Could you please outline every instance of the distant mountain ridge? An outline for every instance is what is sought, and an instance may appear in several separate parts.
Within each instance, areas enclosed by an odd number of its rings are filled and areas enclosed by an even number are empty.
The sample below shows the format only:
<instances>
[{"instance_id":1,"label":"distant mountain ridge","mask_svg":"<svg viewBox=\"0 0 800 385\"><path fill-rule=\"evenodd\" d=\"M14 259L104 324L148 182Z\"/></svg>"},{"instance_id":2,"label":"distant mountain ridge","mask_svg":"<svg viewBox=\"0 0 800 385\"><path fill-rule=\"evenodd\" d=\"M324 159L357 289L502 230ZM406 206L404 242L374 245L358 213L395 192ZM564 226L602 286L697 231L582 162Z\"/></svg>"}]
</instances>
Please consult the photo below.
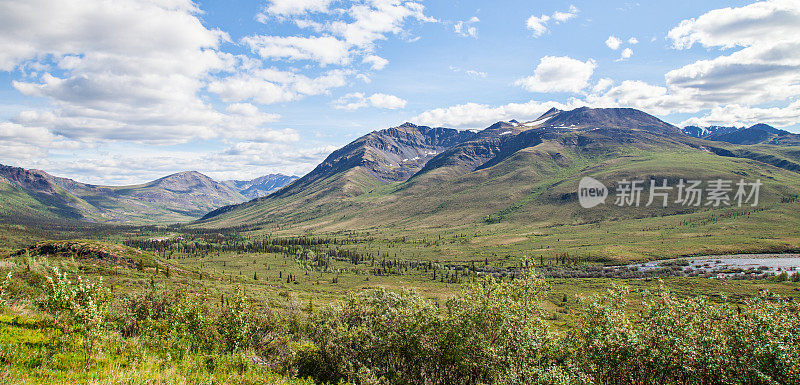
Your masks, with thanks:
<instances>
[{"instance_id":1,"label":"distant mountain ridge","mask_svg":"<svg viewBox=\"0 0 800 385\"><path fill-rule=\"evenodd\" d=\"M299 178L296 176L289 176L281 174L269 174L250 180L228 180L222 182L235 189L244 196L249 199L259 198L267 195L272 192L281 188Z\"/></svg>"},{"instance_id":2,"label":"distant mountain ridge","mask_svg":"<svg viewBox=\"0 0 800 385\"><path fill-rule=\"evenodd\" d=\"M2 201L0 216L15 218L47 219L45 218L140 224L162 224L191 221L216 208L245 201L249 199L243 192L257 191L266 185L259 184L272 180L272 186L278 186L286 182L277 175L270 175L247 182L247 187L240 189L227 183L217 181L196 171L179 172L143 184L126 186L107 186L87 184L66 178L54 176L40 170L30 170L18 167L0 165L0 197Z\"/></svg>"},{"instance_id":3,"label":"distant mountain ridge","mask_svg":"<svg viewBox=\"0 0 800 385\"><path fill-rule=\"evenodd\" d=\"M688 135L698 138L714 141L718 141L742 145L765 144L783 146L793 146L800 145L800 135L776 128L766 124L760 123L749 127L738 127L712 126L707 127L689 126L683 128L682 131Z\"/></svg>"},{"instance_id":4,"label":"distant mountain ridge","mask_svg":"<svg viewBox=\"0 0 800 385\"><path fill-rule=\"evenodd\" d=\"M682 131L686 134L693 137L698 138L704 138L710 135L720 133L725 133L735 131L745 127L725 126L711 126L703 127L692 125L683 128Z\"/></svg>"}]
</instances>

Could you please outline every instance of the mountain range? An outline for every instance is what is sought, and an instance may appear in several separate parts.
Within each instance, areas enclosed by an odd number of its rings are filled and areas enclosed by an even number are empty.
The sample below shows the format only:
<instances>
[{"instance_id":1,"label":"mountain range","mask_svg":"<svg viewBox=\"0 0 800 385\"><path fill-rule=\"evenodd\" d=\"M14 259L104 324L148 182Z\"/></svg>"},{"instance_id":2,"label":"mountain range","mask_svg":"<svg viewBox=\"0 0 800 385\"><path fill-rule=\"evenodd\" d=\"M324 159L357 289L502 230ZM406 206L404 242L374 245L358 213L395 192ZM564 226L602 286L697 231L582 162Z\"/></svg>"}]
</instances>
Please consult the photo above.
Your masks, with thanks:
<instances>
[{"instance_id":1,"label":"mountain range","mask_svg":"<svg viewBox=\"0 0 800 385\"><path fill-rule=\"evenodd\" d=\"M250 180L227 180L222 182L235 190L236 190L245 197L249 199L253 199L265 196L274 191L290 183L299 178L296 176L289 176L281 174L269 174Z\"/></svg>"},{"instance_id":2,"label":"mountain range","mask_svg":"<svg viewBox=\"0 0 800 385\"><path fill-rule=\"evenodd\" d=\"M590 176L612 187L617 180L636 178L677 181L682 178L765 179L765 202L778 202L783 196L800 193L800 148L796 135L761 124L746 128L724 127L687 127L682 130L642 111L628 108L582 108L566 111L552 109L531 122L502 121L478 131L423 126L407 123L394 127L370 132L330 154L314 170L300 178L273 174L247 181L233 180L218 182L197 172L183 172L136 186L96 186L56 177L42 171L0 166L0 215L13 218L52 218L145 224L186 222L201 219L191 226L208 227L248 226L337 230L367 228L448 227L472 224L581 223L613 218L632 218L643 215L669 215L695 209L678 207L648 208L644 211L605 205L592 210L581 210L577 203L576 185L583 176Z\"/></svg>"},{"instance_id":3,"label":"mountain range","mask_svg":"<svg viewBox=\"0 0 800 385\"><path fill-rule=\"evenodd\" d=\"M643 215L641 211L612 208L608 205L592 210L579 210L576 192L578 181L586 175L611 184L618 180L637 177L645 179L664 178L676 183L680 178L765 179L766 202L790 191L797 193L800 179L800 149L792 146L794 134L768 130L770 137L757 140L741 140L725 135L734 132L743 139L765 127L759 125L746 129L709 131L701 139L642 111L626 108L582 108L567 111L552 109L531 122L499 122L477 132L405 124L367 134L331 154L310 173L268 196L214 210L195 225L205 227L221 227L246 225L292 227L333 231L363 228L453 227L481 223L564 223L597 221L610 216L632 217ZM679 207L664 209L647 208L646 215L666 215L688 210Z\"/></svg>"},{"instance_id":4,"label":"mountain range","mask_svg":"<svg viewBox=\"0 0 800 385\"><path fill-rule=\"evenodd\" d=\"M244 202L250 197L278 188L296 178L273 174L249 181L234 181L218 182L196 171L181 172L138 185L122 186L105 186L82 183L71 179L51 175L43 171L0 165L0 196L2 200L0 215L14 219L65 219L104 222L146 224L162 224L191 221L220 206Z\"/></svg>"},{"instance_id":5,"label":"mountain range","mask_svg":"<svg viewBox=\"0 0 800 385\"><path fill-rule=\"evenodd\" d=\"M685 127L681 130L686 134L698 138L714 141L719 141L737 144L744 144L748 145L759 144L765 144L783 146L795 146L800 145L800 135L791 133L787 131L775 128L766 124L761 123L748 127L740 127L710 126L706 127L690 126Z\"/></svg>"}]
</instances>

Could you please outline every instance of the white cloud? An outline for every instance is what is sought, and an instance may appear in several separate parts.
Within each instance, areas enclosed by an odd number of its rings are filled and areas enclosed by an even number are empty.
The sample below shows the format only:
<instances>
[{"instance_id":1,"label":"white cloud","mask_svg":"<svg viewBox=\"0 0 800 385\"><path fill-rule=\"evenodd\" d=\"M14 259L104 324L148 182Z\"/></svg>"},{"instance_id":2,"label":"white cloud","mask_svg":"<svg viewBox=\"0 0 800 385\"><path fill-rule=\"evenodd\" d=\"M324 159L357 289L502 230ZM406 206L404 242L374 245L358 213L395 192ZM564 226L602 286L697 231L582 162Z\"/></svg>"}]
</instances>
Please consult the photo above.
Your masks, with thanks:
<instances>
[{"instance_id":1,"label":"white cloud","mask_svg":"<svg viewBox=\"0 0 800 385\"><path fill-rule=\"evenodd\" d=\"M613 84L614 83L612 79L608 78L602 78L592 87L592 91L593 93L598 94L603 92L610 88Z\"/></svg>"},{"instance_id":2,"label":"white cloud","mask_svg":"<svg viewBox=\"0 0 800 385\"><path fill-rule=\"evenodd\" d=\"M304 29L309 28L322 36L283 36L253 35L242 38L241 42L265 59L276 60L307 60L316 62L323 66L330 65L346 66L350 64L353 58L361 56L363 60L373 55L376 41L388 39L389 35L403 35L408 32L404 29L405 22L412 19L422 22L434 22L438 20L424 15L424 6L417 2L393 0L367 0L356 2L341 2L313 0L282 0L271 2L259 18L262 22L271 22L267 15L276 15L279 22L291 22ZM325 13L325 22L304 17L309 12ZM379 62L376 67L382 67Z\"/></svg>"},{"instance_id":3,"label":"white cloud","mask_svg":"<svg viewBox=\"0 0 800 385\"><path fill-rule=\"evenodd\" d=\"M124 0L113 1L58 1L32 0L20 3L5 3L0 14L0 69L35 69L36 73L12 82L14 88L26 96L46 99L53 106L51 110L23 111L14 122L25 126L45 128L57 136L79 140L116 140L158 143L177 143L217 137L226 130L227 115L216 110L200 96L209 80L244 63L244 58L221 52L219 46L230 39L224 32L206 28L198 18L199 10L190 0L163 2Z\"/></svg>"},{"instance_id":4,"label":"white cloud","mask_svg":"<svg viewBox=\"0 0 800 385\"><path fill-rule=\"evenodd\" d=\"M642 81L626 80L615 86L607 87L611 84L602 80L598 84L599 88L583 100L584 104L595 107L628 107L641 109L652 114L665 115L677 112L696 112L709 106L682 94L670 93L666 87L652 85Z\"/></svg>"},{"instance_id":5,"label":"white cloud","mask_svg":"<svg viewBox=\"0 0 800 385\"><path fill-rule=\"evenodd\" d=\"M350 93L337 100L334 105L336 109L354 110L370 106L377 108L390 109L400 109L406 107L407 101L396 96L382 93L375 93L367 97L364 93Z\"/></svg>"},{"instance_id":6,"label":"white cloud","mask_svg":"<svg viewBox=\"0 0 800 385\"><path fill-rule=\"evenodd\" d=\"M350 61L350 49L347 43L332 36L314 37L308 37L290 36L286 37L276 36L260 36L249 36L242 39L242 43L246 44L253 52L265 59L313 60L323 65L338 64L336 65L347 65Z\"/></svg>"},{"instance_id":7,"label":"white cloud","mask_svg":"<svg viewBox=\"0 0 800 385\"><path fill-rule=\"evenodd\" d=\"M628 39L628 43L632 45L635 45L639 43L639 41L636 37L632 37Z\"/></svg>"},{"instance_id":8,"label":"white cloud","mask_svg":"<svg viewBox=\"0 0 800 385\"><path fill-rule=\"evenodd\" d=\"M481 20L474 16L467 21L458 21L454 26L454 32L459 35L463 37L470 37L477 38L477 27L469 25L472 24L477 23Z\"/></svg>"},{"instance_id":9,"label":"white cloud","mask_svg":"<svg viewBox=\"0 0 800 385\"><path fill-rule=\"evenodd\" d=\"M327 12L329 5L333 0L270 0L264 10L266 14L282 16L293 15L301 15L310 12Z\"/></svg>"},{"instance_id":10,"label":"white cloud","mask_svg":"<svg viewBox=\"0 0 800 385\"><path fill-rule=\"evenodd\" d=\"M692 63L668 72L665 76L665 87L638 81L625 81L606 90L597 90L585 98L588 105L636 107L659 115L706 112L702 115L685 121L697 124L750 124L761 121L780 126L795 124L798 108L796 99L800 94L800 3L794 1L773 0L758 2L741 7L712 10L694 19L684 20L667 34L675 49L689 49L696 43L708 48L720 48L724 54Z\"/></svg>"},{"instance_id":11,"label":"white cloud","mask_svg":"<svg viewBox=\"0 0 800 385\"><path fill-rule=\"evenodd\" d=\"M630 48L628 47L622 50L620 57L620 61L626 60L633 56L634 51Z\"/></svg>"},{"instance_id":12,"label":"white cloud","mask_svg":"<svg viewBox=\"0 0 800 385\"><path fill-rule=\"evenodd\" d=\"M466 74L470 77L475 78L486 78L488 73L479 71L474 70L466 70L465 73Z\"/></svg>"},{"instance_id":13,"label":"white cloud","mask_svg":"<svg viewBox=\"0 0 800 385\"><path fill-rule=\"evenodd\" d=\"M428 110L410 120L423 125L459 128L484 128L498 121L507 121L513 119L523 121L536 119L550 108L571 109L578 106L573 104L567 105L555 102L539 102L534 100L524 103L511 103L499 106L493 106L475 103L469 103L443 108Z\"/></svg>"},{"instance_id":14,"label":"white cloud","mask_svg":"<svg viewBox=\"0 0 800 385\"><path fill-rule=\"evenodd\" d=\"M553 12L552 18L558 22L565 22L577 16L578 10L574 5L570 5L569 10L564 12L559 11Z\"/></svg>"},{"instance_id":15,"label":"white cloud","mask_svg":"<svg viewBox=\"0 0 800 385\"><path fill-rule=\"evenodd\" d=\"M346 10L346 14L351 17L353 21L339 20L328 23L326 28L334 34L341 37L349 44L364 49L372 49L374 41L386 39L388 34L398 34L404 31L402 26L406 19L412 18L424 22L434 22L438 20L424 15L424 7L418 2L390 0L368 0L363 3L357 3Z\"/></svg>"},{"instance_id":16,"label":"white cloud","mask_svg":"<svg viewBox=\"0 0 800 385\"><path fill-rule=\"evenodd\" d=\"M615 50L619 49L622 43L622 41L618 38L612 35L605 41L605 43L610 49Z\"/></svg>"},{"instance_id":17,"label":"white cloud","mask_svg":"<svg viewBox=\"0 0 800 385\"><path fill-rule=\"evenodd\" d=\"M332 70L316 78L310 78L301 74L269 68L241 72L229 77L212 81L208 87L209 91L218 94L223 101L232 102L254 101L260 104L268 104L292 101L301 99L306 96L326 94L332 89L344 86L347 82L346 77L351 72L343 70Z\"/></svg>"},{"instance_id":18,"label":"white cloud","mask_svg":"<svg viewBox=\"0 0 800 385\"><path fill-rule=\"evenodd\" d=\"M739 47L738 51L708 60L701 60L670 72L665 76L670 89L684 89L692 92L695 97L719 103L756 104L782 100L795 95L800 95L800 2L775 0L754 3L743 7L713 10L695 19L681 21L679 26L671 30L668 35L676 49L687 49L698 43L706 47L734 48Z\"/></svg>"},{"instance_id":19,"label":"white cloud","mask_svg":"<svg viewBox=\"0 0 800 385\"><path fill-rule=\"evenodd\" d=\"M463 70L463 73L467 75L469 77L474 79L481 78L485 78L489 75L485 72L471 69L466 69L468 70ZM449 68L452 71L457 73L462 72L462 69L458 67L450 65Z\"/></svg>"},{"instance_id":20,"label":"white cloud","mask_svg":"<svg viewBox=\"0 0 800 385\"><path fill-rule=\"evenodd\" d=\"M526 24L527 29L532 30L534 37L539 37L548 31L548 25L552 20L557 24L567 21L577 16L578 10L575 6L571 5L568 11L557 11L550 15L544 15L538 16L532 15L527 19Z\"/></svg>"},{"instance_id":21,"label":"white cloud","mask_svg":"<svg viewBox=\"0 0 800 385\"><path fill-rule=\"evenodd\" d=\"M546 15L538 16L532 15L527 19L526 24L527 28L533 31L533 36L538 37L542 35L548 31L546 23L550 20L550 16Z\"/></svg>"},{"instance_id":22,"label":"white cloud","mask_svg":"<svg viewBox=\"0 0 800 385\"><path fill-rule=\"evenodd\" d=\"M779 107L762 108L745 106L735 104L723 106L716 106L709 112L703 116L690 118L681 123L682 126L691 125L704 126L715 125L738 126L750 126L757 123L765 123L773 126L780 127L795 125L800 121L800 101L796 101L783 108Z\"/></svg>"},{"instance_id":23,"label":"white cloud","mask_svg":"<svg viewBox=\"0 0 800 385\"><path fill-rule=\"evenodd\" d=\"M752 4L736 8L723 8L710 11L695 19L684 20L676 27L669 31L668 36L673 42L674 47L678 49L687 49L698 43L706 47L720 47L724 48L741 47L746 47L783 41L788 39L795 40L800 32L800 3L793 0L770 0L756 2Z\"/></svg>"},{"instance_id":24,"label":"white cloud","mask_svg":"<svg viewBox=\"0 0 800 385\"><path fill-rule=\"evenodd\" d=\"M398 109L403 108L407 105L407 101L396 96L385 94L377 93L369 96L369 101L371 105L378 108L393 109Z\"/></svg>"},{"instance_id":25,"label":"white cloud","mask_svg":"<svg viewBox=\"0 0 800 385\"><path fill-rule=\"evenodd\" d=\"M389 61L379 56L375 55L368 55L363 58L362 63L369 64L371 65L371 69L376 70L381 70L388 65Z\"/></svg>"},{"instance_id":26,"label":"white cloud","mask_svg":"<svg viewBox=\"0 0 800 385\"><path fill-rule=\"evenodd\" d=\"M294 130L288 129L277 130L263 127L265 124L275 122L281 117L279 115L270 113L263 113L256 106L249 103L232 103L225 108L227 113L225 125L227 128L223 135L228 138L245 139L256 142L296 142L300 140L299 134Z\"/></svg>"},{"instance_id":27,"label":"white cloud","mask_svg":"<svg viewBox=\"0 0 800 385\"><path fill-rule=\"evenodd\" d=\"M61 136L53 134L49 129L39 126L31 126L10 122L0 122L0 154L2 154L2 161L7 162L11 160L17 161L29 159L36 159L46 156L51 149L76 149L87 146L85 144L65 138Z\"/></svg>"},{"instance_id":28,"label":"white cloud","mask_svg":"<svg viewBox=\"0 0 800 385\"><path fill-rule=\"evenodd\" d=\"M562 57L546 56L541 59L539 64L534 71L534 75L517 80L515 84L531 92L570 92L575 93L579 92L588 86L588 82L596 67L596 63L593 59L589 59L585 62L568 57Z\"/></svg>"}]
</instances>

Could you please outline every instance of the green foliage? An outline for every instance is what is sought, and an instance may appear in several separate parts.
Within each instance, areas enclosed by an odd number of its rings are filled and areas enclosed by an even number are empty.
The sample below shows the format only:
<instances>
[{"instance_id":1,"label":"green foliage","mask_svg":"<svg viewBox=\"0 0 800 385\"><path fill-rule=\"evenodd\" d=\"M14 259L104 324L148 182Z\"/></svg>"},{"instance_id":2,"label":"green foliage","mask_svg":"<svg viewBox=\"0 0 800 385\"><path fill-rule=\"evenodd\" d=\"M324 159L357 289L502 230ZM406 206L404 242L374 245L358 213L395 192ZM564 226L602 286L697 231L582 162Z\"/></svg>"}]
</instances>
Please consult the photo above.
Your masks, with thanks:
<instances>
[{"instance_id":1,"label":"green foliage","mask_svg":"<svg viewBox=\"0 0 800 385\"><path fill-rule=\"evenodd\" d=\"M800 382L800 328L800 312L797 303L775 297L765 296L738 306L715 304L701 297L680 298L665 290L645 296L642 311L635 315L626 311L622 289L614 289L605 296L596 296L588 304L589 309L582 325L568 339L576 354L569 358L591 377L593 383L636 384L648 383L669 384L695 383L700 384L750 383L752 384L795 383Z\"/></svg>"},{"instance_id":2,"label":"green foliage","mask_svg":"<svg viewBox=\"0 0 800 385\"><path fill-rule=\"evenodd\" d=\"M219 330L223 338L227 351L235 351L241 349L248 343L254 326L250 314L250 306L248 300L241 289L239 288L232 300L228 302L228 306L224 308L222 313L217 321Z\"/></svg>"},{"instance_id":3,"label":"green foliage","mask_svg":"<svg viewBox=\"0 0 800 385\"><path fill-rule=\"evenodd\" d=\"M108 307L110 300L108 292L102 285L102 279L96 283L85 280L79 276L74 284L67 276L66 272L62 273L58 268L53 268L52 274L47 277L47 284L44 288L44 295L40 302L41 308L52 315L56 324L60 326L65 333L75 333L82 337L87 366L90 364L95 344L107 327Z\"/></svg>"},{"instance_id":4,"label":"green foliage","mask_svg":"<svg viewBox=\"0 0 800 385\"><path fill-rule=\"evenodd\" d=\"M305 374L312 375L320 381L335 382L341 379L363 383L423 383L425 379L435 376L439 359L436 331L440 326L436 305L409 291L395 293L377 289L353 295L341 302L322 309L310 321L310 337L319 349L318 353L304 355L303 368L314 368ZM319 358L318 362L310 363L306 360L310 356ZM306 348L305 353L314 350Z\"/></svg>"}]
</instances>

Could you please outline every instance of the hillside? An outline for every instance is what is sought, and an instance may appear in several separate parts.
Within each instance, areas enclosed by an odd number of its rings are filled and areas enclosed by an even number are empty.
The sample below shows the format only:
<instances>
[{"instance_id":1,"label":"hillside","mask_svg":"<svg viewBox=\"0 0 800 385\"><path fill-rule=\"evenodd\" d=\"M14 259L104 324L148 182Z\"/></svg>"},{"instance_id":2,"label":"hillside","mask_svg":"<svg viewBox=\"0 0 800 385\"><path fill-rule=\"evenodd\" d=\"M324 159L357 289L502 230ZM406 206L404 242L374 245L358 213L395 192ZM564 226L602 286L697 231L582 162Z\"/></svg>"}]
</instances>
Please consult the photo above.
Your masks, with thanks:
<instances>
[{"instance_id":1,"label":"hillside","mask_svg":"<svg viewBox=\"0 0 800 385\"><path fill-rule=\"evenodd\" d=\"M171 175L144 184L128 186L103 186L87 184L64 178L53 176L43 171L0 165L0 194L3 198L2 215L18 220L25 218L35 220L52 219L143 224L170 223L190 221L218 207L247 200L239 192L198 172L184 172Z\"/></svg>"},{"instance_id":2,"label":"hillside","mask_svg":"<svg viewBox=\"0 0 800 385\"><path fill-rule=\"evenodd\" d=\"M689 214L709 211L707 207L612 207L614 189L608 204L587 211L577 205L577 183L583 176L592 176L611 188L617 180L636 178L660 180L666 178L674 186L680 178L762 179L765 183L761 204L777 208L785 197L800 194L800 153L792 148L763 145L742 146L693 138L683 134L678 128L638 110L580 108L570 111L552 110L532 122L499 122L477 133L436 128L448 139L437 143L406 141L403 147L381 145L408 138L408 131L421 134L432 129L406 124L400 127L370 133L335 152L312 173L268 197L214 211L195 226L205 227L249 226L312 229L323 231L378 228L419 229L498 226L514 229L615 220L631 220L642 217ZM427 158L420 157L411 167L402 168L398 158L408 159L408 153L437 153Z\"/></svg>"}]
</instances>

